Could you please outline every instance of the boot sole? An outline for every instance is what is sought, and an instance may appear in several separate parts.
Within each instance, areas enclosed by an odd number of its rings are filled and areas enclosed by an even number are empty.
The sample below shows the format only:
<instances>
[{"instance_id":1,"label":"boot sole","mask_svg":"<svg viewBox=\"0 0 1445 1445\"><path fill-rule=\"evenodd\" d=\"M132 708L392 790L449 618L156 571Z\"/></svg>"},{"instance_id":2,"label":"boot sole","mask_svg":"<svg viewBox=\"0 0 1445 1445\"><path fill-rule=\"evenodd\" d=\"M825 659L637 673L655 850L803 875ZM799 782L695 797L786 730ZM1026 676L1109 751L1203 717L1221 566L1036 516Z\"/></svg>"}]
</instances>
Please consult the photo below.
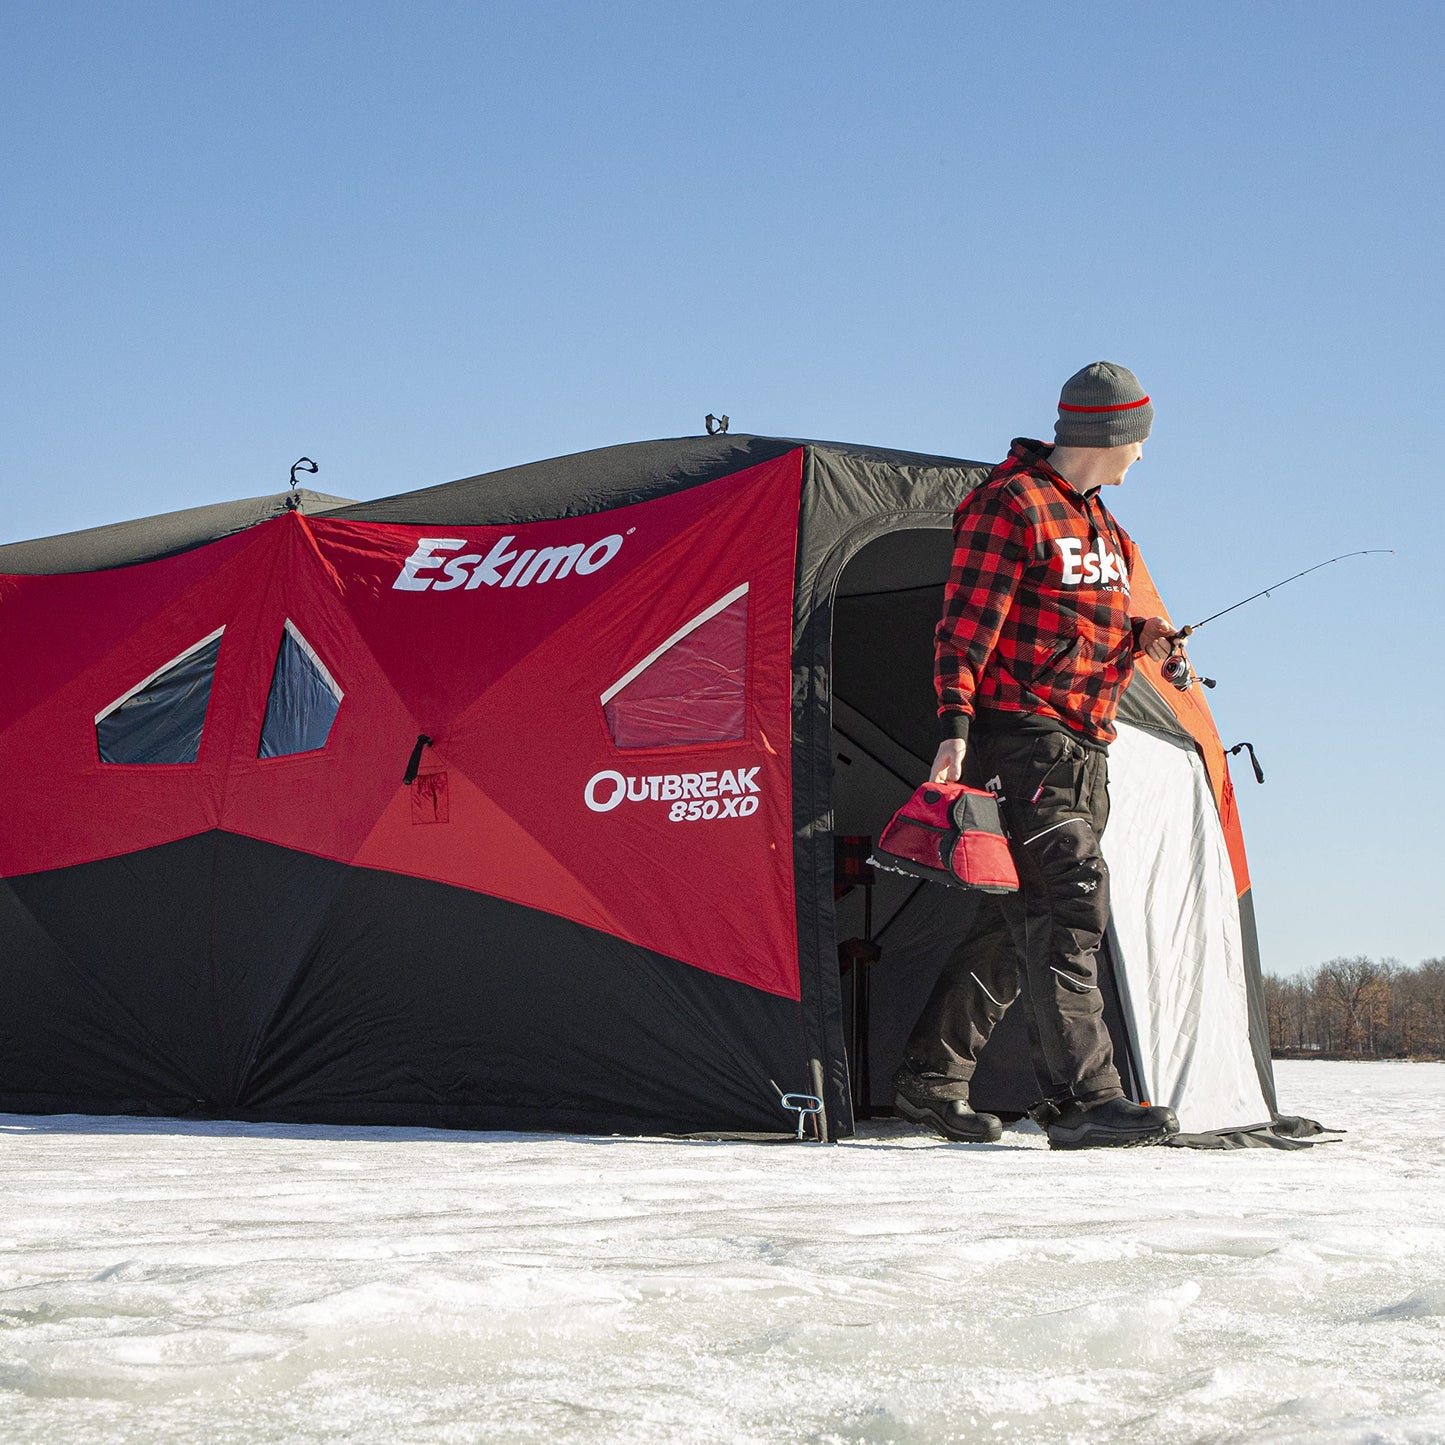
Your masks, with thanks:
<instances>
[{"instance_id":1,"label":"boot sole","mask_svg":"<svg viewBox=\"0 0 1445 1445\"><path fill-rule=\"evenodd\" d=\"M948 1129L940 1117L925 1107L915 1106L900 1093L896 1093L894 1103L895 1112L915 1123L924 1124L951 1142L988 1143L996 1142L1001 1138L1002 1124L995 1116L980 1114L974 1116L980 1119L989 1121L978 1133L968 1134Z\"/></svg>"},{"instance_id":2,"label":"boot sole","mask_svg":"<svg viewBox=\"0 0 1445 1445\"><path fill-rule=\"evenodd\" d=\"M1092 1129L1087 1126L1074 1130L1059 1130L1056 1135L1056 1126L1051 1126L1047 1131L1050 1148L1060 1149L1113 1148L1131 1148L1163 1144L1177 1133L1177 1129L1159 1128L1147 1134L1131 1136L1121 1136L1118 1132Z\"/></svg>"}]
</instances>

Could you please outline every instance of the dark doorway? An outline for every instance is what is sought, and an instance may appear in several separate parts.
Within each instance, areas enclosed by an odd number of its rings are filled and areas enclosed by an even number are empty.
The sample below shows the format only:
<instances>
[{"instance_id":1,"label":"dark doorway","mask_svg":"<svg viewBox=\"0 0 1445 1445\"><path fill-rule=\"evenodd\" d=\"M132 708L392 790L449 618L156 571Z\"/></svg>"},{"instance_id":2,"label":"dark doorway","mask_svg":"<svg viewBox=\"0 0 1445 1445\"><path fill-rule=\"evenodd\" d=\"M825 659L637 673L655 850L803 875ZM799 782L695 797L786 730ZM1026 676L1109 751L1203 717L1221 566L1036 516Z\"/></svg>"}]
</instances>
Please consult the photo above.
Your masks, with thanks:
<instances>
[{"instance_id":1,"label":"dark doorway","mask_svg":"<svg viewBox=\"0 0 1445 1445\"><path fill-rule=\"evenodd\" d=\"M890 816L924 780L938 743L932 642L953 552L948 528L899 529L867 545L849 561L839 577L833 616L833 802L835 834L877 837ZM872 940L881 947L881 959L866 968L866 989L854 984L852 964L842 979L850 1073L859 1117L892 1109L892 1080L911 1029L947 956L970 926L981 896L878 871L871 898ZM1040 1096L1029 1059L1022 1009L1009 1011L981 1058L971 1095L977 1106L1016 1117ZM856 886L835 901L839 941L864 935L865 889ZM1128 1055L1107 960L1101 970L1108 1019L1123 1073ZM866 1029L855 1027L855 1000L866 1004Z\"/></svg>"}]
</instances>

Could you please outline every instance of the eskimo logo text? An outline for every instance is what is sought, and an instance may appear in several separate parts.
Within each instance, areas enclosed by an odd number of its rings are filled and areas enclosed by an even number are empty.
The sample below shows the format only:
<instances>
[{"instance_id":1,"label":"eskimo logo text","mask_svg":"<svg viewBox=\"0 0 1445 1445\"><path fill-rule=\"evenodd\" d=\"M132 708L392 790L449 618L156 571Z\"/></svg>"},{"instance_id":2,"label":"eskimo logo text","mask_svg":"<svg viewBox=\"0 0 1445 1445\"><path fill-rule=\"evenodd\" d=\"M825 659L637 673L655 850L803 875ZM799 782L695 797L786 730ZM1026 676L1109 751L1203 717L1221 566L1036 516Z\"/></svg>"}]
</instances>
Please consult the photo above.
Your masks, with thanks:
<instances>
[{"instance_id":1,"label":"eskimo logo text","mask_svg":"<svg viewBox=\"0 0 1445 1445\"><path fill-rule=\"evenodd\" d=\"M588 575L601 569L617 555L625 538L614 533L588 545L582 543L533 549L512 546L518 539L508 534L495 542L487 553L460 551L469 545L466 539L428 537L419 539L415 551L407 558L391 587L396 590L445 592L456 589L473 590L479 587L524 587L564 578L570 574Z\"/></svg>"},{"instance_id":2,"label":"eskimo logo text","mask_svg":"<svg viewBox=\"0 0 1445 1445\"><path fill-rule=\"evenodd\" d=\"M751 816L758 809L760 788L756 780L760 767L731 770L639 776L625 776L611 768L597 773L585 784L584 801L591 811L605 814L625 802L669 802L668 819L676 823Z\"/></svg>"},{"instance_id":3,"label":"eskimo logo text","mask_svg":"<svg viewBox=\"0 0 1445 1445\"><path fill-rule=\"evenodd\" d=\"M1084 544L1079 538L1057 538L1056 543L1062 562L1062 583L1076 587L1079 583L1098 584L1111 588L1117 586L1127 593L1129 589L1128 569L1124 559L1107 549L1102 538L1097 538L1093 547L1087 552L1083 551Z\"/></svg>"}]
</instances>

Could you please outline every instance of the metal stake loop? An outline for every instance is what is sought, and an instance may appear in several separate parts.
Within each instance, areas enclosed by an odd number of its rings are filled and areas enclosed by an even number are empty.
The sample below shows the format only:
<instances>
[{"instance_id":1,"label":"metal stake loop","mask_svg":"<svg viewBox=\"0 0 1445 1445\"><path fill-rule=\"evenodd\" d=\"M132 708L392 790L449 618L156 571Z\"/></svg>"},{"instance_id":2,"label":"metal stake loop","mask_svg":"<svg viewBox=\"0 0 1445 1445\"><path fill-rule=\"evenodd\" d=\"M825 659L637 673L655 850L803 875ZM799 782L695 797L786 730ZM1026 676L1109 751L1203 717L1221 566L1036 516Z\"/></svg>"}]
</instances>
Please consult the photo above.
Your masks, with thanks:
<instances>
[{"instance_id":1,"label":"metal stake loop","mask_svg":"<svg viewBox=\"0 0 1445 1445\"><path fill-rule=\"evenodd\" d=\"M797 1112L797 1139L801 1141L805 1140L805 1121L810 1115L815 1117L821 1114L823 1107L822 1099L810 1094L795 1093L782 1095L781 1106L786 1110Z\"/></svg>"}]
</instances>

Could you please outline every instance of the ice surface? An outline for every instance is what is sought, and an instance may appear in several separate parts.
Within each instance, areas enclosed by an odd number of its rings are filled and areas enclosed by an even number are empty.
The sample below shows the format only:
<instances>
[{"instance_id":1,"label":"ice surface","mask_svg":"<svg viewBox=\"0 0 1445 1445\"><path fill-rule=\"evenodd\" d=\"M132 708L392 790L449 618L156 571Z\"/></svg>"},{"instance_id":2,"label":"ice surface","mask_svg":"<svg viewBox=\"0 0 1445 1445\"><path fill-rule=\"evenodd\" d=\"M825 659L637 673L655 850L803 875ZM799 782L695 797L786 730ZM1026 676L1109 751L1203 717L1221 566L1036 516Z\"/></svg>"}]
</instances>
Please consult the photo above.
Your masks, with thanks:
<instances>
[{"instance_id":1,"label":"ice surface","mask_svg":"<svg viewBox=\"0 0 1445 1445\"><path fill-rule=\"evenodd\" d=\"M0 1116L0 1442L40 1442L587 1441L815 1442L1080 1441L1439 1442L1445 1429L1445 1065L1279 1063L1281 1107L1349 1129L1343 1141L1304 1151L1050 1153L1035 1129L1007 1131L1000 1146L952 1146L890 1123L837 1147Z\"/></svg>"}]
</instances>

